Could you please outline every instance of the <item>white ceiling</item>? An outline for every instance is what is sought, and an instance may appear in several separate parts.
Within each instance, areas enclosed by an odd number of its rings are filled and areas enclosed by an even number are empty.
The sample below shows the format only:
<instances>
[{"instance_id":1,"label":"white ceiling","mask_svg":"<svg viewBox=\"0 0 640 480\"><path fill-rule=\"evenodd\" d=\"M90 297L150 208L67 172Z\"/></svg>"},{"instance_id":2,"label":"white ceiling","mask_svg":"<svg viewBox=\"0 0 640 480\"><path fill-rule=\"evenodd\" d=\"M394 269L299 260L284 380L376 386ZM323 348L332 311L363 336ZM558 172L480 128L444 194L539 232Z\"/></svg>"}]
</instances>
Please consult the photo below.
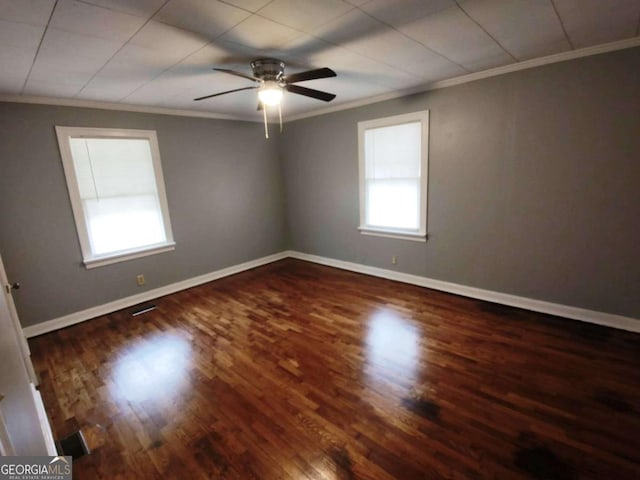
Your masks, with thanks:
<instances>
[{"instance_id":1,"label":"white ceiling","mask_svg":"<svg viewBox=\"0 0 640 480\"><path fill-rule=\"evenodd\" d=\"M640 0L191 0L0 0L0 94L50 97L200 111L256 118L256 92L243 91L194 103L192 98L251 85L248 80L212 71L212 67L232 68L250 74L249 61L259 57L273 57L286 61L288 73L326 66L336 70L338 77L307 82L301 85L338 94L332 104L347 103L536 58L640 36ZM288 93L284 101L284 116L298 115L327 107L324 102Z\"/></svg>"}]
</instances>

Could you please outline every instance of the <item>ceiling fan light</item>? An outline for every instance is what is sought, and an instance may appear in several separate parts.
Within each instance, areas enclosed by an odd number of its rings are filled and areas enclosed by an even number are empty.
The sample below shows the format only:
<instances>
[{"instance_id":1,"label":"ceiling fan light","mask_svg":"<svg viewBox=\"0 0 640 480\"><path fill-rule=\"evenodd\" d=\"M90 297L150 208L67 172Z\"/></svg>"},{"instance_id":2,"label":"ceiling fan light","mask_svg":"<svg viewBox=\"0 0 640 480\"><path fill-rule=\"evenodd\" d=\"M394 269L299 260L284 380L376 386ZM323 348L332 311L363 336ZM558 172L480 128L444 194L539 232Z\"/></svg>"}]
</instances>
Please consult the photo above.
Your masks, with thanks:
<instances>
[{"instance_id":1,"label":"ceiling fan light","mask_svg":"<svg viewBox=\"0 0 640 480\"><path fill-rule=\"evenodd\" d=\"M278 106L282 100L283 94L282 88L274 83L266 82L264 86L259 89L258 93L258 97L261 103L267 106Z\"/></svg>"}]
</instances>

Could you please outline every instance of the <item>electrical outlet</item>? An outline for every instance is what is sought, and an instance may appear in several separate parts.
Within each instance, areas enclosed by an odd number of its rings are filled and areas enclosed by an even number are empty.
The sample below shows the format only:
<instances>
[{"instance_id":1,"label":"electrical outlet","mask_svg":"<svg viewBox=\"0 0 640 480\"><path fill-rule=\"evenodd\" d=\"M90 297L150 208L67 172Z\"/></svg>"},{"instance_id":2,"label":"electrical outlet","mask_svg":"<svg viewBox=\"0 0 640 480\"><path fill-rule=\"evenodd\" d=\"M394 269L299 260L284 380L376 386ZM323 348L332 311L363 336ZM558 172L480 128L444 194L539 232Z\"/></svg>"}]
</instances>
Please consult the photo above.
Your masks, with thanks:
<instances>
[{"instance_id":1,"label":"electrical outlet","mask_svg":"<svg viewBox=\"0 0 640 480\"><path fill-rule=\"evenodd\" d=\"M136 279L138 286L141 286L145 284L145 278L143 274L138 274L140 275L137 275Z\"/></svg>"},{"instance_id":2,"label":"electrical outlet","mask_svg":"<svg viewBox=\"0 0 640 480\"><path fill-rule=\"evenodd\" d=\"M397 256L395 255L393 255L391 261L393 265L396 265L397 263Z\"/></svg>"}]
</instances>

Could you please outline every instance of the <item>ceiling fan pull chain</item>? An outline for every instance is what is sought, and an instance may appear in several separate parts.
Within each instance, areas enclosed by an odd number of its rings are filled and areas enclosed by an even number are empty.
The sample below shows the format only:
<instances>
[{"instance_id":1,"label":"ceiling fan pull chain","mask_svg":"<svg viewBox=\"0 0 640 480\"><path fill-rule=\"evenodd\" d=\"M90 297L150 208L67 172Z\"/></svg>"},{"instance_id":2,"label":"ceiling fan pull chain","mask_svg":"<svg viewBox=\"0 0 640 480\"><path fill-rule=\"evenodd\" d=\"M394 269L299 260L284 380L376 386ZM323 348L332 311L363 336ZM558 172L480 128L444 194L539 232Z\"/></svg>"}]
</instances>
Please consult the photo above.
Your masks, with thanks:
<instances>
[{"instance_id":1,"label":"ceiling fan pull chain","mask_svg":"<svg viewBox=\"0 0 640 480\"><path fill-rule=\"evenodd\" d=\"M269 138L268 131L267 115L266 110L267 110L267 106L263 104L263 114L265 130L265 138L267 139Z\"/></svg>"},{"instance_id":2,"label":"ceiling fan pull chain","mask_svg":"<svg viewBox=\"0 0 640 480\"><path fill-rule=\"evenodd\" d=\"M283 129L282 121L281 108L281 103L279 103L278 106L279 119L280 127L280 133L282 133Z\"/></svg>"}]
</instances>

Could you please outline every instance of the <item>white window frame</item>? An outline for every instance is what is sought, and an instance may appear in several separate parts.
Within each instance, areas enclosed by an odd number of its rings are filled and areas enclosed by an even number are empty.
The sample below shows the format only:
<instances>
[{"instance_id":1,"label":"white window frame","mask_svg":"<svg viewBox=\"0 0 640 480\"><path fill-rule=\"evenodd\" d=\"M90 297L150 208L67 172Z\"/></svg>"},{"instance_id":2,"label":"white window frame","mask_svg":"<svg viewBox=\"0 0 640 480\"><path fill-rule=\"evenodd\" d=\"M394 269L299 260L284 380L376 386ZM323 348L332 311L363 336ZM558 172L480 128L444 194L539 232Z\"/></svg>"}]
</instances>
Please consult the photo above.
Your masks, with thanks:
<instances>
[{"instance_id":1,"label":"white window frame","mask_svg":"<svg viewBox=\"0 0 640 480\"><path fill-rule=\"evenodd\" d=\"M359 185L360 215L360 223L358 229L361 234L426 242L427 237L427 211L428 177L428 153L429 131L429 111L425 110L405 114L358 122ZM421 127L420 192L420 204L419 208L420 222L419 229L404 229L366 225L366 199L365 170L366 166L365 157L365 130L398 125L420 121Z\"/></svg>"},{"instance_id":2,"label":"white window frame","mask_svg":"<svg viewBox=\"0 0 640 480\"><path fill-rule=\"evenodd\" d=\"M88 269L142 257L174 250L175 246L170 220L156 131L149 130L75 127L55 126L68 190L85 267ZM104 138L127 139L143 139L149 142L153 165L156 185L166 236L165 242L99 255L94 254L91 249L88 231L70 146L70 138Z\"/></svg>"}]
</instances>

